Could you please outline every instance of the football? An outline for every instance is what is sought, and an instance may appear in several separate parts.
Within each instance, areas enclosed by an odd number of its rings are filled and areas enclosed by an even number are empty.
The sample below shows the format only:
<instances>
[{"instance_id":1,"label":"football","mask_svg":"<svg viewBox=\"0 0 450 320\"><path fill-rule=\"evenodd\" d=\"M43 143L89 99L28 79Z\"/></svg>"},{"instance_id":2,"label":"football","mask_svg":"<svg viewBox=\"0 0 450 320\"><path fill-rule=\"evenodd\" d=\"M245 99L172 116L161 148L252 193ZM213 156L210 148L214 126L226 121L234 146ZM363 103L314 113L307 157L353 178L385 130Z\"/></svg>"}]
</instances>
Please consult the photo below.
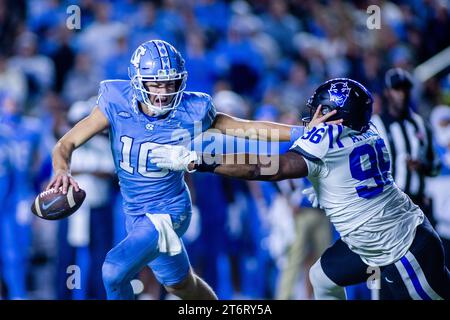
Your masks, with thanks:
<instances>
[{"instance_id":1,"label":"football","mask_svg":"<svg viewBox=\"0 0 450 320\"><path fill-rule=\"evenodd\" d=\"M65 196L62 192L62 186L57 190L53 188L39 194L35 199L31 207L31 211L37 216L46 220L57 220L65 218L71 215L79 209L85 199L86 195L85 191L80 188L78 192L70 185Z\"/></svg>"}]
</instances>

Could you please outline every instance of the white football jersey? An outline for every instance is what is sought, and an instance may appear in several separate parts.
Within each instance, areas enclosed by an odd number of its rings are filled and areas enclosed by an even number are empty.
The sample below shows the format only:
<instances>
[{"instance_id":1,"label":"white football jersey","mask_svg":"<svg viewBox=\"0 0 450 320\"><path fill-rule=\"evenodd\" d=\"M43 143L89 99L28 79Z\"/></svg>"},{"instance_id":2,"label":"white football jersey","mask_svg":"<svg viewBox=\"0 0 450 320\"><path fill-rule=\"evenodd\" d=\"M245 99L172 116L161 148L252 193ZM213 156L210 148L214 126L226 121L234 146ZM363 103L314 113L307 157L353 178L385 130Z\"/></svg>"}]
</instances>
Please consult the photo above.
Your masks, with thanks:
<instances>
[{"instance_id":1,"label":"white football jersey","mask_svg":"<svg viewBox=\"0 0 450 320\"><path fill-rule=\"evenodd\" d=\"M414 238L416 227L424 220L424 213L395 184L391 175L389 154L384 142L373 125L363 134L341 125L326 125L322 124L307 132L293 144L291 150L299 153L304 157L308 167L308 176L317 194L319 202L340 234L342 239L352 251L359 255L364 262L371 266L382 266L390 264L401 258L408 250Z\"/></svg>"}]
</instances>

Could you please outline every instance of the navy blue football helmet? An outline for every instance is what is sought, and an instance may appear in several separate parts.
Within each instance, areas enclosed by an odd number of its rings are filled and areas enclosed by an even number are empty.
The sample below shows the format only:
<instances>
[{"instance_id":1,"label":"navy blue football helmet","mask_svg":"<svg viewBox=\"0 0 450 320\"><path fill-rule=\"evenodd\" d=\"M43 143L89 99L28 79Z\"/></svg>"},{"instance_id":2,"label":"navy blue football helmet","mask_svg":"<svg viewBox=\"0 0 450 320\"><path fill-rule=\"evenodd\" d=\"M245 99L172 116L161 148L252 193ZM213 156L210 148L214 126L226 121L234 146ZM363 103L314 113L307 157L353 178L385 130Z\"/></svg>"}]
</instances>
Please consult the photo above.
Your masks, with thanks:
<instances>
[{"instance_id":1,"label":"navy blue football helmet","mask_svg":"<svg viewBox=\"0 0 450 320\"><path fill-rule=\"evenodd\" d=\"M185 67L185 62L180 53L170 44L161 40L150 40L140 45L134 52L130 61L129 71L129 75L137 100L144 104L151 111L158 116L164 114L178 106L181 101L182 96L186 86L187 74ZM150 95L156 94L147 90L144 84L146 82L162 82L175 81L176 85L176 89L174 93L158 94L160 96L167 96L171 98L171 102L167 105L152 105Z\"/></svg>"},{"instance_id":2,"label":"navy blue football helmet","mask_svg":"<svg viewBox=\"0 0 450 320\"><path fill-rule=\"evenodd\" d=\"M346 78L336 78L327 81L318 87L308 101L307 105L310 109L310 117L303 118L303 121L307 122L311 121L312 117L319 106L322 105L322 115L337 109L337 112L335 115L328 119L328 121L343 119L343 125L357 131L364 132L369 128L369 122L372 114L373 104L373 99L371 93L361 84L354 80Z\"/></svg>"}]
</instances>

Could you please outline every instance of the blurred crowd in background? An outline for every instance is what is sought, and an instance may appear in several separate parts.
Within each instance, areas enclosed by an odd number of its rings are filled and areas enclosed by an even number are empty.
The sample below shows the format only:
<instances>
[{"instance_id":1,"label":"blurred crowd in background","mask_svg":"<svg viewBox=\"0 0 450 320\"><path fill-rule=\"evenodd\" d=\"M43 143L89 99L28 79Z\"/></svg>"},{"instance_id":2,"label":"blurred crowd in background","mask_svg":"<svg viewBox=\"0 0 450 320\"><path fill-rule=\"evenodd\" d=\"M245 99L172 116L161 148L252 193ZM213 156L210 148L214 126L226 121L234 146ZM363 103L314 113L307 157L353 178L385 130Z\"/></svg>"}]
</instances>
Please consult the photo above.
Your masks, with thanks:
<instances>
[{"instance_id":1,"label":"blurred crowd in background","mask_svg":"<svg viewBox=\"0 0 450 320\"><path fill-rule=\"evenodd\" d=\"M107 251L124 237L124 218L107 135L97 136L73 155L72 173L87 194L86 202L78 212L68 219L56 222L42 221L31 214L30 207L34 198L45 186L51 174L51 151L56 141L75 123L88 114L94 105L100 81L106 79L128 79L128 67L131 54L140 43L152 39L162 39L173 44L184 56L188 73L187 90L205 92L213 96L217 110L239 117L299 124L306 101L320 83L332 77L350 77L363 83L375 96L374 112L380 112L386 103L384 74L390 67L400 67L413 73L414 68L450 46L450 8L447 1L433 0L390 1L376 0L333 1L293 0L164 0L154 1L120 0L114 1L0 0L0 206L0 298L7 299L105 299L101 276L101 266ZM337 236L320 210L312 208L301 192L309 183L304 179L278 183L237 181L210 174L193 174L186 177L196 209L189 229L184 238L193 267L216 291L220 299L310 299L311 291L307 278L307 269ZM448 68L423 82L414 79L412 108L430 121L436 106L443 107L432 126L449 137L450 106L450 79ZM148 269L136 276L135 289L141 298L157 299L166 297ZM450 178L450 147L441 138L440 153L444 165L438 183L448 183ZM369 4L381 7L381 29L370 30L367 26ZM80 29L68 29L67 20L74 12L66 9L73 4L80 8ZM368 299L371 294L362 288L350 291L349 298ZM12 154L12 161L4 160Z\"/></svg>"}]
</instances>

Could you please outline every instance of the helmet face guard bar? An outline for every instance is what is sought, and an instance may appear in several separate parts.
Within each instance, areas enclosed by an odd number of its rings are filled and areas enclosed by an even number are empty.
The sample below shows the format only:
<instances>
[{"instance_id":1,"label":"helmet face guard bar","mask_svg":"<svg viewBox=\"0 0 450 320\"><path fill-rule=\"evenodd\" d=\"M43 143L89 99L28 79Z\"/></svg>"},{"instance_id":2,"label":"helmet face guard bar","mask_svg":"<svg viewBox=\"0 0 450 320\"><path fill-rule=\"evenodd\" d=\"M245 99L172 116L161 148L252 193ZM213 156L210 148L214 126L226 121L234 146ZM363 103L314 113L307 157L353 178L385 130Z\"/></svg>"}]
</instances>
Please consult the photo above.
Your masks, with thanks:
<instances>
[{"instance_id":1,"label":"helmet face guard bar","mask_svg":"<svg viewBox=\"0 0 450 320\"><path fill-rule=\"evenodd\" d=\"M302 121L304 126L306 126L311 122L318 107L319 106L316 106L312 105L311 101L309 100L306 105L309 109L309 116L302 117ZM330 112L334 110L332 107L326 105L322 105L321 110L321 115L325 115ZM342 110L338 110L338 112L333 116L328 119L328 121L331 121L340 119L344 111Z\"/></svg>"},{"instance_id":2,"label":"helmet face guard bar","mask_svg":"<svg viewBox=\"0 0 450 320\"><path fill-rule=\"evenodd\" d=\"M162 115L177 107L181 102L184 91L186 87L187 73L184 60L179 52L170 44L162 40L150 40L140 45L134 52L130 61L129 70L130 84L133 89L135 98L149 110L153 115L158 116ZM175 81L175 92L169 92L162 90L156 90L152 93L145 85L146 82L155 82L157 83ZM163 105L162 100L171 101Z\"/></svg>"},{"instance_id":3,"label":"helmet face guard bar","mask_svg":"<svg viewBox=\"0 0 450 320\"><path fill-rule=\"evenodd\" d=\"M185 72L168 75L162 74L156 75L136 75L131 78L131 83L138 96L138 100L144 104L147 108L157 116L162 115L174 109L180 104L183 92L186 88L187 72ZM144 84L146 82L168 82L170 81L177 81L177 86L176 91L172 93L155 93L147 90ZM157 105L151 103L150 95L151 96L168 97L172 99L168 105L162 105L161 102ZM165 71L164 69L159 71Z\"/></svg>"}]
</instances>

